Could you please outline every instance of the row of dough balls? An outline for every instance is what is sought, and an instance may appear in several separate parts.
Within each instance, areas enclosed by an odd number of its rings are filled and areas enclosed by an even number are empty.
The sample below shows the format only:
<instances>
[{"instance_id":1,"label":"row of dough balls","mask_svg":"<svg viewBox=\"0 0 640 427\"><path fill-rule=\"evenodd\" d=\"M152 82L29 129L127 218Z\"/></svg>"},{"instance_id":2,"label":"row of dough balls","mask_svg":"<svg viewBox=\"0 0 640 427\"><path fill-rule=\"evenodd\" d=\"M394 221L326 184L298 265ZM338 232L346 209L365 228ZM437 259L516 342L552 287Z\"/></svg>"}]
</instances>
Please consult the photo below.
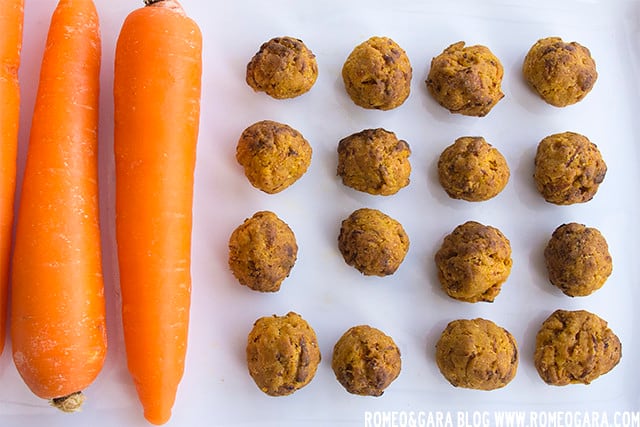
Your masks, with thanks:
<instances>
[{"instance_id":1,"label":"row of dough balls","mask_svg":"<svg viewBox=\"0 0 640 427\"><path fill-rule=\"evenodd\" d=\"M585 310L572 311L556 310L542 324L536 335L534 365L543 381L550 385L587 384L612 370L621 361L622 347L619 339L602 318ZM284 316L275 315L259 318L247 336L246 355L249 374L260 390L271 396L287 396L309 384L314 377L322 359L315 331L298 313L290 312ZM519 361L518 344L510 332L486 318L452 320L441 334L435 346L435 359L441 373L452 386L489 391L504 387L515 377ZM392 338L380 330L368 325L358 325L347 330L334 345L331 366L337 380L349 394L380 397L400 374L402 365L400 350Z\"/></svg>"},{"instance_id":2,"label":"row of dough balls","mask_svg":"<svg viewBox=\"0 0 640 427\"><path fill-rule=\"evenodd\" d=\"M445 237L434 258L441 287L451 298L470 303L494 301L510 274L512 266L511 248L509 239L497 228L467 220ZM228 263L231 271L240 284L261 292L277 292L290 273L297 259L298 248L295 235L289 226L274 213L269 211L259 211L246 220L233 231L229 239ZM568 223L555 228L544 250L544 255L549 281L569 297L587 296L601 288L612 273L613 265L606 240L598 229L575 223ZM405 258L410 244L409 237L399 222L377 209L359 208L342 221L338 237L338 248L346 264L356 269L364 275L384 277L395 273Z\"/></svg>"},{"instance_id":3,"label":"row of dough balls","mask_svg":"<svg viewBox=\"0 0 640 427\"><path fill-rule=\"evenodd\" d=\"M481 45L467 46L461 41L450 45L439 55L432 59L426 85L433 98L442 106L451 112L469 116L485 116L504 96L501 90L504 69L498 58L486 47ZM405 51L394 41L387 37L372 37L354 48L343 64L342 75L346 91L356 105L369 109L389 110L402 105L409 96L412 76L412 67ZM538 41L531 47L524 60L522 70L524 77L532 89L546 102L557 107L562 107L576 103L584 98L591 90L597 79L596 65L588 49L576 42L564 42L560 37L548 37ZM318 75L318 65L314 54L301 40L290 37L276 37L262 44L259 50L248 63L246 70L246 83L256 91L261 91L276 99L293 98L308 92L314 84Z\"/></svg>"},{"instance_id":4,"label":"row of dough balls","mask_svg":"<svg viewBox=\"0 0 640 427\"><path fill-rule=\"evenodd\" d=\"M535 158L535 170L534 177L537 189L548 202L561 205L587 202L593 198L606 175L607 167L597 146L585 136L574 132L564 132L547 136L539 143ZM269 194L277 193L289 187L304 175L310 165L313 148L300 132L285 124L263 119L243 130L237 144L236 157L250 183L255 187ZM409 185L411 170L410 160L411 150L409 144L388 130L379 128L363 130L339 140L337 174L345 185L354 189L374 195L390 196ZM441 153L438 163L439 182L450 197L470 201L484 201L494 197L504 189L510 177L510 170L503 155L482 137L461 137Z\"/></svg>"}]
</instances>

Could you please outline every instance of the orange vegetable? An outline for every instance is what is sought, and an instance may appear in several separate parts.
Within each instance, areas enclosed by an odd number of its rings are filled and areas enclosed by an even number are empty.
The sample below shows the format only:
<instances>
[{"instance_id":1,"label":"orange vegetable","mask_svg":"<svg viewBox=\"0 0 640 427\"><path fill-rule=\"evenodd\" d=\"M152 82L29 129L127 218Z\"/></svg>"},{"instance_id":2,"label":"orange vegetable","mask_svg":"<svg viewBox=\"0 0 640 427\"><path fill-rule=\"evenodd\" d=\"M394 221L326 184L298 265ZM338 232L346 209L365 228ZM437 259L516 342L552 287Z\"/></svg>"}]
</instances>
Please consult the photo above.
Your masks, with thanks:
<instances>
[{"instance_id":1,"label":"orange vegetable","mask_svg":"<svg viewBox=\"0 0 640 427\"><path fill-rule=\"evenodd\" d=\"M81 391L91 384L102 368L106 350L105 309L99 225L97 151L99 80L101 53L98 16L92 0L60 0L52 16L42 64L32 123L21 197L17 218L12 280L11 319L11 333L14 362L21 376L33 393L42 398L52 399L64 406L70 403L63 398Z\"/></svg>"},{"instance_id":2,"label":"orange vegetable","mask_svg":"<svg viewBox=\"0 0 640 427\"><path fill-rule=\"evenodd\" d=\"M170 417L178 386L183 375L188 333L191 285L190 275L193 184L199 121L202 65L201 54L201 34L197 25L174 0L160 0L130 13L123 25L116 45L114 85L115 127L114 143L116 174L116 234L119 260L123 326L128 364L147 420L155 424L164 424Z\"/></svg>"},{"instance_id":3,"label":"orange vegetable","mask_svg":"<svg viewBox=\"0 0 640 427\"><path fill-rule=\"evenodd\" d=\"M3 352L6 332L7 302L7 294L9 278L10 252L13 222L14 198L16 179L16 164L20 97L18 75L22 42L23 12L23 0L0 0L0 32L2 39L0 46L0 195L0 355Z\"/></svg>"}]
</instances>

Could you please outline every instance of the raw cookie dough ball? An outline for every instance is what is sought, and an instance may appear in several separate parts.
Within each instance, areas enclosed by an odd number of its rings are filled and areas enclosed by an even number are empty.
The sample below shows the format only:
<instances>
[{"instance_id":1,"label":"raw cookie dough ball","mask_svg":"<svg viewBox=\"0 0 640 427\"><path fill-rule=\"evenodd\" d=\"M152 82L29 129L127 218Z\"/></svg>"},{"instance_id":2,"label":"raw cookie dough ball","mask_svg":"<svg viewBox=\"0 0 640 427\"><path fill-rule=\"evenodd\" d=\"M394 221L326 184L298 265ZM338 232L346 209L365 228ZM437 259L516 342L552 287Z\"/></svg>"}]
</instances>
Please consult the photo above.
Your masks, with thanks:
<instances>
[{"instance_id":1,"label":"raw cookie dough ball","mask_svg":"<svg viewBox=\"0 0 640 427\"><path fill-rule=\"evenodd\" d=\"M436 345L436 362L442 374L453 386L481 390L492 390L504 387L515 377L518 365L518 352L516 340L507 330L486 319L478 318L471 320L460 319L450 322L445 329Z\"/></svg>"},{"instance_id":2,"label":"raw cookie dough ball","mask_svg":"<svg viewBox=\"0 0 640 427\"><path fill-rule=\"evenodd\" d=\"M404 140L399 140L393 132L379 128L377 129L367 129L349 136L341 140L338 145L338 159L337 174L341 177L344 184L354 189L376 195L391 195L396 193L402 188L408 185L410 181L411 165L409 159L411 152L409 145Z\"/></svg>"},{"instance_id":3,"label":"raw cookie dough ball","mask_svg":"<svg viewBox=\"0 0 640 427\"><path fill-rule=\"evenodd\" d=\"M494 197L501 192L508 182L510 175L510 171L505 159L499 151L488 143L481 137L461 137L443 151L438 162L438 174L441 185L451 198L472 201L484 201Z\"/></svg>"},{"instance_id":4,"label":"raw cookie dough ball","mask_svg":"<svg viewBox=\"0 0 640 427\"><path fill-rule=\"evenodd\" d=\"M302 134L288 125L268 120L264 120L253 124L243 131L237 145L236 158L239 164L243 166L245 175L253 186L269 194L277 193L287 188L297 181L307 170L310 164L312 155L312 148Z\"/></svg>"},{"instance_id":5,"label":"raw cookie dough ball","mask_svg":"<svg viewBox=\"0 0 640 427\"><path fill-rule=\"evenodd\" d=\"M291 394L308 384L313 378L321 359L321 355L315 332L305 320L298 314L291 312L284 316L277 316L263 317L257 320L249 334L247 341L246 354L249 373L259 388L265 393L271 396L283 396Z\"/></svg>"},{"instance_id":6,"label":"raw cookie dough ball","mask_svg":"<svg viewBox=\"0 0 640 427\"><path fill-rule=\"evenodd\" d=\"M294 234L287 224L270 211L261 211L254 214L252 218L245 220L243 224L234 230L229 240L229 265L232 272L241 284L257 291L266 292L275 292L279 290L282 282L288 276L296 261L298 248Z\"/></svg>"},{"instance_id":7,"label":"raw cookie dough ball","mask_svg":"<svg viewBox=\"0 0 640 427\"><path fill-rule=\"evenodd\" d=\"M365 275L387 276L393 274L398 268L404 259L409 247L409 238L402 226L399 222L378 210L367 208L362 208L355 211L347 218L342 223L338 239L339 249L346 263L352 266Z\"/></svg>"},{"instance_id":8,"label":"raw cookie dough ball","mask_svg":"<svg viewBox=\"0 0 640 427\"><path fill-rule=\"evenodd\" d=\"M586 296L601 288L612 272L612 259L605 239L599 230L575 223L563 224L555 230L544 251L545 261L551 283L559 288L568 296Z\"/></svg>"},{"instance_id":9,"label":"raw cookie dough ball","mask_svg":"<svg viewBox=\"0 0 640 427\"><path fill-rule=\"evenodd\" d=\"M568 205L587 202L593 198L604 179L607 171L607 167L596 145L591 142L587 137L573 132L565 132L548 136L539 143L535 159L535 166L534 179L538 190L547 202L562 205Z\"/></svg>"},{"instance_id":10,"label":"raw cookie dough ball","mask_svg":"<svg viewBox=\"0 0 640 427\"><path fill-rule=\"evenodd\" d=\"M523 66L523 74L527 82L539 95L546 102L557 107L563 107L579 102L591 91L597 79L596 65L587 48L576 42L567 43L558 37L549 37L537 41L531 48L525 58Z\"/></svg>"},{"instance_id":11,"label":"raw cookie dough ball","mask_svg":"<svg viewBox=\"0 0 640 427\"><path fill-rule=\"evenodd\" d=\"M356 105L369 109L389 110L398 107L406 100L410 93L410 86L412 75L412 68L406 52L395 42L387 37L373 37L355 47L345 62L342 69L342 75L346 91Z\"/></svg>"},{"instance_id":12,"label":"raw cookie dough ball","mask_svg":"<svg viewBox=\"0 0 640 427\"><path fill-rule=\"evenodd\" d=\"M606 374L616 366L621 358L621 344L618 338L603 319L594 314L583 310L575 311L557 310L544 321L536 337L536 346L534 358L534 364L540 376L547 384L560 386L577 383L588 384L600 376Z\"/></svg>"},{"instance_id":13,"label":"raw cookie dough ball","mask_svg":"<svg viewBox=\"0 0 640 427\"><path fill-rule=\"evenodd\" d=\"M296 97L309 91L316 81L318 74L318 68L315 56L305 45L301 40L290 37L276 37L262 44L259 50L247 65L246 74L246 83L256 91L261 91L276 99L283 99Z\"/></svg>"},{"instance_id":14,"label":"raw cookie dough ball","mask_svg":"<svg viewBox=\"0 0 640 427\"><path fill-rule=\"evenodd\" d=\"M444 291L451 297L458 300L472 303L480 301L493 302L510 273L512 264L510 242L498 229L472 221L469 221L456 227L453 232L445 237L442 244L435 257L439 280Z\"/></svg>"},{"instance_id":15,"label":"raw cookie dough ball","mask_svg":"<svg viewBox=\"0 0 640 427\"><path fill-rule=\"evenodd\" d=\"M401 357L400 352L393 339L377 329L366 325L351 327L339 340L334 347L332 363L332 368L339 383L350 393L365 396L381 396L385 390L398 376L401 370Z\"/></svg>"},{"instance_id":16,"label":"raw cookie dough ball","mask_svg":"<svg viewBox=\"0 0 640 427\"><path fill-rule=\"evenodd\" d=\"M501 84L504 72L501 62L486 46L478 45L465 47L465 43L461 41L448 47L439 55L432 59L431 66L426 83L430 93L439 104L453 113L457 113L468 116L482 117L488 114L491 110L504 96L501 90Z\"/></svg>"}]
</instances>

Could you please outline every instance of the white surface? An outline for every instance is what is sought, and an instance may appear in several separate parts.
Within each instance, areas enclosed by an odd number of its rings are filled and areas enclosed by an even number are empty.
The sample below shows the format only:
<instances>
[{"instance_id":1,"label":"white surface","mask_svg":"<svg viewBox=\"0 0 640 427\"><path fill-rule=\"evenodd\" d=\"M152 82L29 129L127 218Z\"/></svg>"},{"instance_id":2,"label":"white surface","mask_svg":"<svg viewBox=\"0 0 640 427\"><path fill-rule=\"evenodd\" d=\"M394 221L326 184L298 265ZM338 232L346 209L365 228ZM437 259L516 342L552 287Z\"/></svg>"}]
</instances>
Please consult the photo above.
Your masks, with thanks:
<instances>
[{"instance_id":1,"label":"white surface","mask_svg":"<svg viewBox=\"0 0 640 427\"><path fill-rule=\"evenodd\" d=\"M364 425L365 411L420 411L433 415L440 412L503 411L640 411L640 374L636 358L639 348L635 303L640 297L638 278L638 145L639 2L583 0L521 2L505 0L484 1L310 2L283 1L217 2L182 0L187 13L199 22L204 36L204 64L202 118L196 176L193 257L193 302L187 365L169 426L287 426ZM102 20L103 50L101 132L101 172L105 275L107 288L109 353L103 372L86 392L88 400L81 414L62 415L31 394L14 370L9 345L0 359L0 426L146 426L126 367L119 315L113 215L114 173L112 154L112 68L115 39L126 14L143 2L135 0L95 0ZM623 361L612 371L588 386L547 387L538 376L532 362L535 334L541 322L556 308L587 309L606 319L623 343ZM513 272L494 304L468 304L448 299L439 288L432 258L445 234L468 219L499 227L513 243ZM300 313L317 332L323 359L313 382L290 397L271 398L259 391L247 373L244 354L246 336L256 318L291 310ZM520 366L515 379L503 390L484 392L452 388L441 376L434 362L434 344L448 320L485 316L510 330L519 342ZM457 40L489 46L506 68L503 89L506 96L486 118L472 118L449 114L429 97L424 84L431 58ZM301 249L294 269L278 294L259 294L237 284L227 267L227 240L233 229L257 210L271 209L292 227ZM548 134L569 130L583 133L598 145L610 170L596 197L585 205L562 207L547 204L536 192L532 180L533 158L538 141ZM245 127L262 118L284 122L301 131L314 147L313 162L307 174L293 186L278 195L266 195L251 187L234 159L236 139ZM337 141L344 136L371 127L385 127L407 141L412 149L412 183L395 196L385 198L369 196L344 187L335 175ZM353 47L373 35L390 36L407 51L414 70L411 95L402 107L386 112L364 110L354 105L343 90L340 67ZM590 297L569 299L546 282L541 250L555 227L571 220L599 228L609 242L615 269L606 286ZM548 105L531 92L522 81L520 67L527 50L536 40L553 34L588 46L597 62L599 78L592 92L580 103L561 110ZM366 322L392 335L402 352L403 372L380 399L351 396L336 382L330 367L332 346L347 328ZM336 243L340 220L361 206L376 207L401 221L412 240L407 258L395 275L385 278L366 278L343 262ZM482 135L505 155L513 175L505 190L493 200L475 204L449 199L437 183L435 165L441 150L462 135ZM263 42L279 34L302 38L317 56L320 75L311 92L295 100L278 101L251 90L244 82L245 65ZM23 96L20 160L22 168L41 55L54 0L27 0L21 83Z\"/></svg>"}]
</instances>

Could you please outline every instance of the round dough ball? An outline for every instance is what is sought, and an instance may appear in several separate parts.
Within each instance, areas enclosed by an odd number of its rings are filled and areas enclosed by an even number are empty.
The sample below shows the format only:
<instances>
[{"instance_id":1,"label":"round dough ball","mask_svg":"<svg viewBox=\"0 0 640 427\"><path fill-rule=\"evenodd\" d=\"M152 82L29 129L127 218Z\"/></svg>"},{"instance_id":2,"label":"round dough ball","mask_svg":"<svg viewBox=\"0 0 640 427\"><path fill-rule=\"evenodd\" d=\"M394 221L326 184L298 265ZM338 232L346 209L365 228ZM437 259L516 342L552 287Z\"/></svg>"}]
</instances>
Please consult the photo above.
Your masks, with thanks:
<instances>
[{"instance_id":1,"label":"round dough ball","mask_svg":"<svg viewBox=\"0 0 640 427\"><path fill-rule=\"evenodd\" d=\"M535 158L535 166L534 179L538 190L547 202L559 205L568 205L587 202L593 198L604 179L607 171L607 167L598 148L585 136L572 132L565 132L548 136L539 143Z\"/></svg>"},{"instance_id":2,"label":"round dough ball","mask_svg":"<svg viewBox=\"0 0 640 427\"><path fill-rule=\"evenodd\" d=\"M576 42L567 43L558 37L549 37L537 41L531 48L525 58L523 65L523 76L532 89L546 102L557 107L564 107L579 102L591 91L597 79L596 65L588 49Z\"/></svg>"},{"instance_id":3,"label":"round dough ball","mask_svg":"<svg viewBox=\"0 0 640 427\"><path fill-rule=\"evenodd\" d=\"M575 223L563 224L555 230L544 251L545 262L551 283L556 286L569 296L586 296L601 288L612 272L612 259L605 239L599 230Z\"/></svg>"},{"instance_id":4,"label":"round dough ball","mask_svg":"<svg viewBox=\"0 0 640 427\"><path fill-rule=\"evenodd\" d=\"M583 310L573 311L557 310L544 321L536 337L536 347L534 357L534 364L540 376L547 384L560 386L579 383L588 384L597 378L611 371L619 362L621 358L621 342L605 321L596 315Z\"/></svg>"},{"instance_id":5,"label":"round dough ball","mask_svg":"<svg viewBox=\"0 0 640 427\"><path fill-rule=\"evenodd\" d=\"M488 114L491 110L504 96L501 90L501 85L504 72L501 62L486 46L478 45L465 47L465 42L461 41L447 47L441 54L432 59L431 66L426 83L428 90L437 102L452 113L457 113L468 116L482 117Z\"/></svg>"},{"instance_id":6,"label":"round dough ball","mask_svg":"<svg viewBox=\"0 0 640 427\"><path fill-rule=\"evenodd\" d=\"M287 125L269 120L264 120L253 124L243 131L237 145L236 158L239 164L243 166L246 177L253 186L268 194L274 194L282 191L290 186L303 176L311 163L312 149L308 142L301 133Z\"/></svg>"},{"instance_id":7,"label":"round dough ball","mask_svg":"<svg viewBox=\"0 0 640 427\"><path fill-rule=\"evenodd\" d=\"M365 275L385 276L394 274L405 257L409 247L409 238L402 226L399 222L378 210L367 208L362 208L355 211L347 218L342 223L338 239L339 249L346 263L355 268Z\"/></svg>"},{"instance_id":8,"label":"round dough ball","mask_svg":"<svg viewBox=\"0 0 640 427\"><path fill-rule=\"evenodd\" d=\"M277 316L263 317L257 320L249 334L247 341L246 354L249 373L259 388L265 393L271 396L283 396L291 394L308 384L314 377L321 359L321 355L315 332L301 316L294 312L290 312L285 316Z\"/></svg>"},{"instance_id":9,"label":"round dough ball","mask_svg":"<svg viewBox=\"0 0 640 427\"><path fill-rule=\"evenodd\" d=\"M315 56L300 39L289 37L276 37L262 44L259 50L247 65L246 74L246 83L256 91L263 92L272 97L278 99L294 98L309 91L316 81L318 74L318 68Z\"/></svg>"},{"instance_id":10,"label":"round dough ball","mask_svg":"<svg viewBox=\"0 0 640 427\"><path fill-rule=\"evenodd\" d=\"M473 221L469 221L456 227L453 232L445 237L441 246L435 255L435 262L437 267L439 280L444 291L451 297L461 301L474 303L480 301L493 302L510 273L512 265L510 241L497 229Z\"/></svg>"},{"instance_id":11,"label":"round dough ball","mask_svg":"<svg viewBox=\"0 0 640 427\"><path fill-rule=\"evenodd\" d=\"M515 377L518 365L518 352L516 340L507 330L486 319L479 318L471 320L461 319L450 322L441 335L436 345L436 362L442 374L453 386L487 391L504 387Z\"/></svg>"},{"instance_id":12,"label":"round dough ball","mask_svg":"<svg viewBox=\"0 0 640 427\"><path fill-rule=\"evenodd\" d=\"M344 184L356 190L375 195L393 195L410 183L411 165L409 159L411 152L409 145L404 140L399 140L393 132L379 128L377 129L367 129L349 136L341 140L338 145L338 159L337 174L341 177Z\"/></svg>"},{"instance_id":13,"label":"round dough ball","mask_svg":"<svg viewBox=\"0 0 640 427\"><path fill-rule=\"evenodd\" d=\"M381 396L387 387L399 376L401 369L401 354L393 339L377 329L366 325L362 325L349 328L334 346L332 368L339 383L350 393L365 396Z\"/></svg>"},{"instance_id":14,"label":"round dough ball","mask_svg":"<svg viewBox=\"0 0 640 427\"><path fill-rule=\"evenodd\" d=\"M390 110L403 104L410 94L410 86L412 75L412 68L406 52L394 41L387 37L373 37L355 47L346 60L342 69L342 75L346 91L355 104L364 108L371 109Z\"/></svg>"},{"instance_id":15,"label":"round dough ball","mask_svg":"<svg viewBox=\"0 0 640 427\"><path fill-rule=\"evenodd\" d=\"M296 261L298 248L294 234L287 224L270 211L261 211L256 213L233 231L229 240L229 265L232 272L241 284L257 291L266 292L277 292L285 278L288 277Z\"/></svg>"},{"instance_id":16,"label":"round dough ball","mask_svg":"<svg viewBox=\"0 0 640 427\"><path fill-rule=\"evenodd\" d=\"M438 174L440 183L446 192L451 198L469 201L483 201L493 198L503 190L509 180L510 172L506 160L500 152L481 137L461 137L443 151L438 162Z\"/></svg>"}]
</instances>

